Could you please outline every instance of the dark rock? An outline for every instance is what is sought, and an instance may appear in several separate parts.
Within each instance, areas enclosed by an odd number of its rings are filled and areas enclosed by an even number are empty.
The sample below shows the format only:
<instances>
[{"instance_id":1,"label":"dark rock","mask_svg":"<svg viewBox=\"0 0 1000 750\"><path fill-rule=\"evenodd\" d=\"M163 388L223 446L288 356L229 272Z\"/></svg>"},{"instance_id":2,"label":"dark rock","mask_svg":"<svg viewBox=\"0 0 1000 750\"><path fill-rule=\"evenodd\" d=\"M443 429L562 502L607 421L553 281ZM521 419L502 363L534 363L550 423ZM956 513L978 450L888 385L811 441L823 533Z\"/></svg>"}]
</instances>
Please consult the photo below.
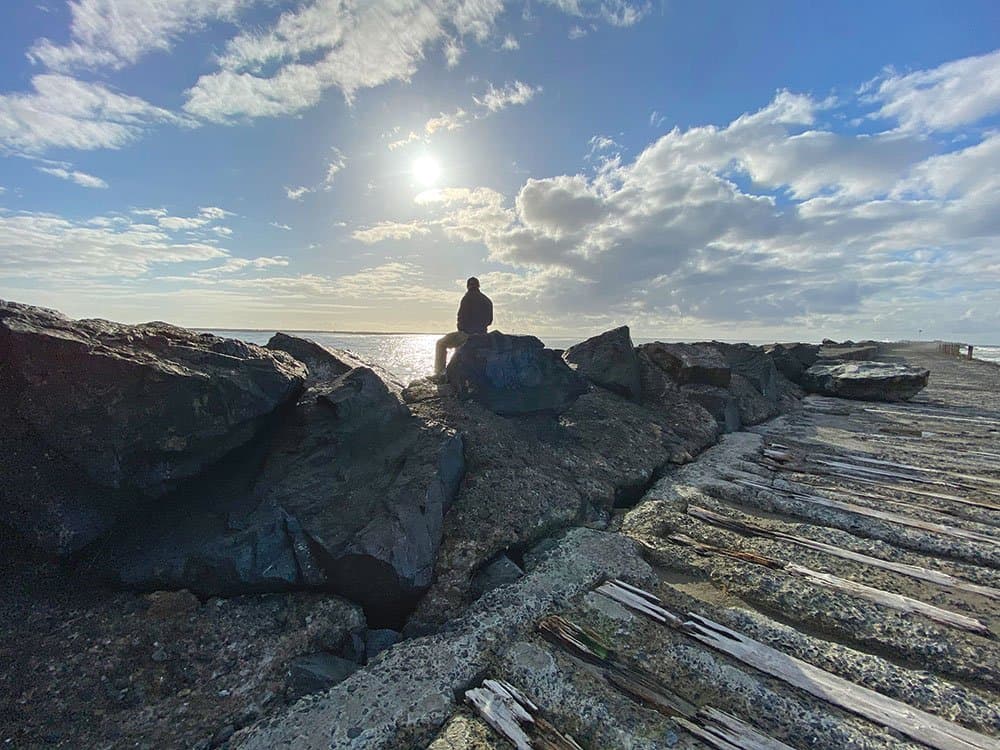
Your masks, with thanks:
<instances>
[{"instance_id":1,"label":"dark rock","mask_svg":"<svg viewBox=\"0 0 1000 750\"><path fill-rule=\"evenodd\" d=\"M445 515L465 471L461 435L411 416L396 394L371 369L360 365L331 382L312 385L277 430L260 458L232 468L250 474L243 482L192 487L192 498L208 492L215 500L180 515L145 520L120 542L105 564L120 584L137 588L188 588L202 595L245 593L320 586L360 603L382 617L406 608L430 584Z\"/></svg>"},{"instance_id":2,"label":"dark rock","mask_svg":"<svg viewBox=\"0 0 1000 750\"><path fill-rule=\"evenodd\" d=\"M877 356L878 350L878 346L855 346L852 341L850 345L838 346L830 346L824 345L819 351L819 358L824 360L851 361L867 361Z\"/></svg>"},{"instance_id":3,"label":"dark rock","mask_svg":"<svg viewBox=\"0 0 1000 750\"><path fill-rule=\"evenodd\" d=\"M817 362L820 348L818 345L799 343L779 343L767 348L766 353L770 356L779 372L792 382L800 384L803 372Z\"/></svg>"},{"instance_id":4,"label":"dark rock","mask_svg":"<svg viewBox=\"0 0 1000 750\"><path fill-rule=\"evenodd\" d=\"M636 399L641 395L641 385L638 359L627 326L622 326L586 340L567 349L562 355L563 359L576 367L577 372L596 384L626 397Z\"/></svg>"},{"instance_id":5,"label":"dark rock","mask_svg":"<svg viewBox=\"0 0 1000 750\"><path fill-rule=\"evenodd\" d=\"M460 398L475 400L497 413L505 415L564 410L588 389L587 381L568 366L554 351L545 348L540 340L532 336L512 336L493 331L488 334L471 336L465 344L457 349L447 366L446 377Z\"/></svg>"},{"instance_id":6,"label":"dark rock","mask_svg":"<svg viewBox=\"0 0 1000 750\"><path fill-rule=\"evenodd\" d=\"M321 652L298 657L289 664L286 696L289 701L293 702L306 695L324 691L343 681L359 668L359 664L325 652Z\"/></svg>"},{"instance_id":7,"label":"dark rock","mask_svg":"<svg viewBox=\"0 0 1000 750\"><path fill-rule=\"evenodd\" d=\"M713 345L654 342L643 345L639 348L653 362L666 372L679 384L696 384L727 387L730 380L730 367L720 353Z\"/></svg>"},{"instance_id":8,"label":"dark rock","mask_svg":"<svg viewBox=\"0 0 1000 750\"><path fill-rule=\"evenodd\" d=\"M780 411L780 395L776 384L769 390L769 396L765 396L746 378L740 374L734 373L728 390L734 402L741 424L745 426L757 425L777 415Z\"/></svg>"},{"instance_id":9,"label":"dark rock","mask_svg":"<svg viewBox=\"0 0 1000 750\"><path fill-rule=\"evenodd\" d=\"M4 447L16 436L17 449L2 454L2 474L19 477L0 491L6 517L36 544L60 554L76 551L108 529L123 508L136 506L142 498L158 498L256 436L269 417L298 394L306 372L302 366L285 355L253 345L157 323L132 326L100 320L73 321L51 310L0 301L0 418L12 428ZM80 492L73 492L70 480L75 475ZM24 474L25 465L39 467ZM41 486L32 487L33 476Z\"/></svg>"},{"instance_id":10,"label":"dark rock","mask_svg":"<svg viewBox=\"0 0 1000 750\"><path fill-rule=\"evenodd\" d=\"M371 629L366 632L365 637L365 652L366 658L369 662L382 652L390 648L401 640L401 635L398 631L390 629Z\"/></svg>"},{"instance_id":11,"label":"dark rock","mask_svg":"<svg viewBox=\"0 0 1000 750\"><path fill-rule=\"evenodd\" d=\"M482 568L473 578L471 586L472 595L477 598L485 593L501 586L514 582L524 575L524 571L505 554L501 554Z\"/></svg>"},{"instance_id":12,"label":"dark rock","mask_svg":"<svg viewBox=\"0 0 1000 750\"><path fill-rule=\"evenodd\" d=\"M719 342L714 342L710 345L720 352L724 358L732 373L740 375L748 381L766 400L776 402L779 396L779 388L778 373L772 358L766 354L763 348L744 343L738 344L731 344Z\"/></svg>"},{"instance_id":13,"label":"dark rock","mask_svg":"<svg viewBox=\"0 0 1000 750\"><path fill-rule=\"evenodd\" d=\"M455 389L446 382L437 382L432 376L415 380L402 390L402 398L407 403L417 403L428 400L440 398L450 398L455 396Z\"/></svg>"},{"instance_id":14,"label":"dark rock","mask_svg":"<svg viewBox=\"0 0 1000 750\"><path fill-rule=\"evenodd\" d=\"M359 665L363 664L365 659L365 647L364 629L351 631L338 652L340 656L353 662Z\"/></svg>"},{"instance_id":15,"label":"dark rock","mask_svg":"<svg viewBox=\"0 0 1000 750\"><path fill-rule=\"evenodd\" d=\"M232 724L225 725L216 732L212 739L212 745L216 747L220 746L227 742L232 737L236 730L235 726Z\"/></svg>"},{"instance_id":16,"label":"dark rock","mask_svg":"<svg viewBox=\"0 0 1000 750\"><path fill-rule=\"evenodd\" d=\"M728 388L723 388L716 386L694 384L682 386L681 393L708 411L718 424L720 431L725 432L733 432L738 430L743 426L737 396Z\"/></svg>"},{"instance_id":17,"label":"dark rock","mask_svg":"<svg viewBox=\"0 0 1000 750\"><path fill-rule=\"evenodd\" d=\"M803 378L803 386L807 391L850 399L877 401L902 401L910 399L928 384L929 370L902 365L878 362L851 362L838 364L816 364L806 371Z\"/></svg>"},{"instance_id":18,"label":"dark rock","mask_svg":"<svg viewBox=\"0 0 1000 750\"><path fill-rule=\"evenodd\" d=\"M383 381L393 390L398 390L400 386L393 377L377 366L364 360L352 352L328 347L309 339L278 332L273 335L266 345L267 349L285 352L306 366L308 370L308 383L312 384L331 381L358 367L366 367L374 370Z\"/></svg>"}]
</instances>

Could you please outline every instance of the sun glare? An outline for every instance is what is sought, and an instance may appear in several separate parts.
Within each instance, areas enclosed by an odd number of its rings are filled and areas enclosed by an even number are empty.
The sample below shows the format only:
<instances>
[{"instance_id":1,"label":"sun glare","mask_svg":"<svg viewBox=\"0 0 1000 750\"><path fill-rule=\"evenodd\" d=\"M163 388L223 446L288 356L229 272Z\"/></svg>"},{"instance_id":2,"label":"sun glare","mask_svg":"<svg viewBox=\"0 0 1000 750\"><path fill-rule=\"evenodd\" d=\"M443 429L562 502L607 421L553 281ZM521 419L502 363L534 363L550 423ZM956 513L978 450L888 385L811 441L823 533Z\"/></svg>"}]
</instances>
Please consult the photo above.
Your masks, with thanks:
<instances>
[{"instance_id":1,"label":"sun glare","mask_svg":"<svg viewBox=\"0 0 1000 750\"><path fill-rule=\"evenodd\" d=\"M417 182L426 187L431 187L436 184L441 174L441 168L439 163L434 157L427 155L423 155L415 160L413 164L412 171L414 177Z\"/></svg>"}]
</instances>

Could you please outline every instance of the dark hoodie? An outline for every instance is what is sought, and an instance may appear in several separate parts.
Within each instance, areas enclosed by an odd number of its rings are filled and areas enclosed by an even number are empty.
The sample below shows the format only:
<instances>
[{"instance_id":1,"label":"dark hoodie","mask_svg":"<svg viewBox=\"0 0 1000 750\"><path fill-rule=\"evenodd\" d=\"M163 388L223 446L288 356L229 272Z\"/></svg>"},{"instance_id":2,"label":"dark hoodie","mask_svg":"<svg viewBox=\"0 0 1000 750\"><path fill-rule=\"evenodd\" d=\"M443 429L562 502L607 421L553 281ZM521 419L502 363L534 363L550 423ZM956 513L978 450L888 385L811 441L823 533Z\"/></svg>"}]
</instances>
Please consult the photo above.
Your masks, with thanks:
<instances>
[{"instance_id":1,"label":"dark hoodie","mask_svg":"<svg viewBox=\"0 0 1000 750\"><path fill-rule=\"evenodd\" d=\"M486 334L488 326L493 322L493 308L491 300L478 289L471 289L463 296L457 315L457 327L459 331L469 334Z\"/></svg>"}]
</instances>

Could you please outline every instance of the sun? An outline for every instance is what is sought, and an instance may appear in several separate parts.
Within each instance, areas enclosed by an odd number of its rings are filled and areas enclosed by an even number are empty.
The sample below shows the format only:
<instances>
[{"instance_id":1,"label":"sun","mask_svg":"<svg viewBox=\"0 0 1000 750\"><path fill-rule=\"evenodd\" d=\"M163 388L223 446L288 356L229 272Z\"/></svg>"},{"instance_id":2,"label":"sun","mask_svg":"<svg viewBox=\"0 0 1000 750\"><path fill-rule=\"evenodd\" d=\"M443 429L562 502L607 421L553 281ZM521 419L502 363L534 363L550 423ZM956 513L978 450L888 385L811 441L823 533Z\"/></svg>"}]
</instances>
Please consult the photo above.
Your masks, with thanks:
<instances>
[{"instance_id":1,"label":"sun","mask_svg":"<svg viewBox=\"0 0 1000 750\"><path fill-rule=\"evenodd\" d=\"M433 187L437 182L441 175L441 167L439 162L433 157L429 155L424 155L417 158L414 162L412 168L412 174L416 181L425 187Z\"/></svg>"}]
</instances>

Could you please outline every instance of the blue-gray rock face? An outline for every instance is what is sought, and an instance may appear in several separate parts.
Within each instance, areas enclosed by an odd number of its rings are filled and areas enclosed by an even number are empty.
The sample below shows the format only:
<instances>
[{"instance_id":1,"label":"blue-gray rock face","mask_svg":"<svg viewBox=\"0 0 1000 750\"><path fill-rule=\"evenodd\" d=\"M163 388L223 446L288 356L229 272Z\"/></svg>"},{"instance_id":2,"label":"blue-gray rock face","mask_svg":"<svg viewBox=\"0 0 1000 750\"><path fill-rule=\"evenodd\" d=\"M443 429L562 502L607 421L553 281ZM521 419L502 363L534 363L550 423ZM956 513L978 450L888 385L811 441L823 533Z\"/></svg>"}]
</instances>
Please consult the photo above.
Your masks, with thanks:
<instances>
[{"instance_id":1,"label":"blue-gray rock face","mask_svg":"<svg viewBox=\"0 0 1000 750\"><path fill-rule=\"evenodd\" d=\"M908 401L928 384L929 370L891 363L865 361L813 365L803 375L802 385L807 391L850 399L877 401Z\"/></svg>"},{"instance_id":2,"label":"blue-gray rock face","mask_svg":"<svg viewBox=\"0 0 1000 750\"><path fill-rule=\"evenodd\" d=\"M11 425L0 455L3 475L18 478L0 490L0 500L10 521L40 548L60 554L75 551L109 528L122 508L133 506L143 498L158 498L255 437L276 410L293 400L302 387L306 369L290 357L250 344L158 323L131 326L100 320L71 320L54 311L0 300L0 409L5 427Z\"/></svg>"},{"instance_id":3,"label":"blue-gray rock face","mask_svg":"<svg viewBox=\"0 0 1000 750\"><path fill-rule=\"evenodd\" d=\"M463 443L460 434L414 417L400 399L398 391L367 366L357 366L332 380L311 385L254 456L249 454L231 474L189 489L191 495L211 495L195 511L138 523L128 530L102 565L119 583L136 588L187 588L202 594L232 594L306 587L329 589L364 605L372 613L389 615L409 605L431 582L444 519L464 473ZM334 371L332 362L311 372Z\"/></svg>"},{"instance_id":4,"label":"blue-gray rock face","mask_svg":"<svg viewBox=\"0 0 1000 750\"><path fill-rule=\"evenodd\" d=\"M640 347L641 351L654 363L664 370L678 385L692 384L714 386L724 388L728 386L731 378L730 366L713 344L691 344L654 342Z\"/></svg>"},{"instance_id":5,"label":"blue-gray rock face","mask_svg":"<svg viewBox=\"0 0 1000 750\"><path fill-rule=\"evenodd\" d=\"M586 379L572 370L554 350L546 349L541 341L533 336L516 336L492 332L488 334L471 336L465 344L457 349L446 369L447 380L460 398L472 398L498 414L520 414L547 411L562 411L590 388Z\"/></svg>"},{"instance_id":6,"label":"blue-gray rock face","mask_svg":"<svg viewBox=\"0 0 1000 750\"><path fill-rule=\"evenodd\" d=\"M569 348L564 353L562 358L575 367L577 371L592 382L629 398L638 399L641 394L641 384L638 358L631 339L628 326L622 326L586 340Z\"/></svg>"}]
</instances>

